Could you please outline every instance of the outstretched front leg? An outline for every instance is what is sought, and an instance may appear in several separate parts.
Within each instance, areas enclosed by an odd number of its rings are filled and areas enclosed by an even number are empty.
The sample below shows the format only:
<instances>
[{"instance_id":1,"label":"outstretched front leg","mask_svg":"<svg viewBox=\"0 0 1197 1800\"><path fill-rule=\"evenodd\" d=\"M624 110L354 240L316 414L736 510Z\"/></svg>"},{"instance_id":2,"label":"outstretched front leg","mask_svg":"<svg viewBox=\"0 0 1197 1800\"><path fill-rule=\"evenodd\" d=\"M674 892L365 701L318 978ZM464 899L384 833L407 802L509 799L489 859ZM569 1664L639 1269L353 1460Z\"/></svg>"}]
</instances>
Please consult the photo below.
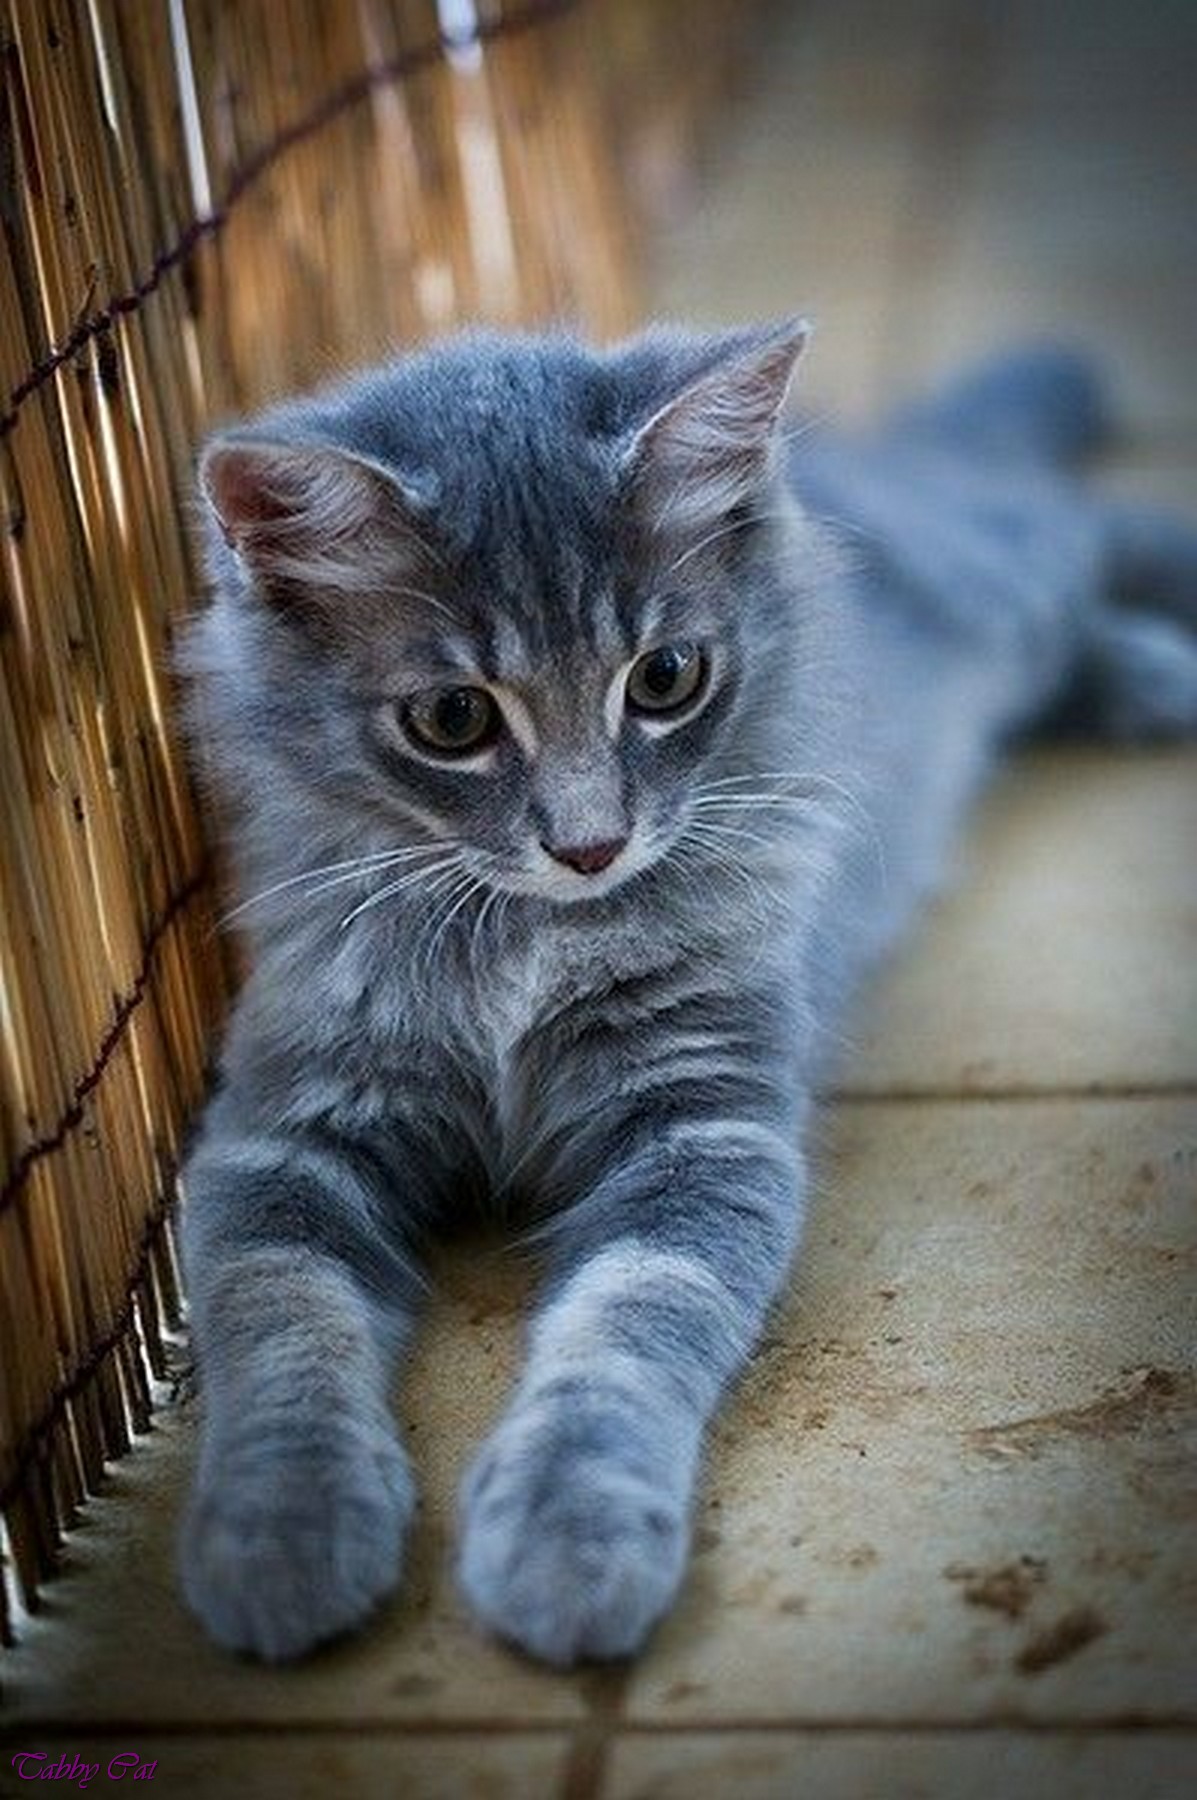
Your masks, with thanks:
<instances>
[{"instance_id":1,"label":"outstretched front leg","mask_svg":"<svg viewBox=\"0 0 1197 1800\"><path fill-rule=\"evenodd\" d=\"M751 1351L789 1263L801 1215L802 1174L793 1076L777 1032L787 1006L762 995L687 1004L655 1022L651 1043L625 1030L622 1055L614 1049L619 1031L593 1027L574 1056L557 1059L548 1101L559 1119L548 1178L555 1186L573 1177L580 1190L553 1224L553 1267L516 1394L464 1484L460 1579L477 1613L494 1631L553 1664L630 1654L672 1603L685 1569L691 1508L704 1432L726 1385ZM608 1055L601 1096L595 1087L602 1042ZM577 1117L581 1094L588 1094L588 1117Z\"/></svg>"},{"instance_id":2,"label":"outstretched front leg","mask_svg":"<svg viewBox=\"0 0 1197 1800\"><path fill-rule=\"evenodd\" d=\"M247 1123L228 1097L216 1100L186 1174L185 1256L204 1410L199 1466L180 1540L181 1571L186 1598L212 1636L227 1647L273 1660L292 1658L359 1624L398 1581L404 1537L415 1505L415 1489L388 1403L394 1361L410 1330L421 1284L405 1223L417 1219L427 1198L431 1146L417 1129L395 1125L380 1143L318 1127L273 1131Z\"/></svg>"}]
</instances>

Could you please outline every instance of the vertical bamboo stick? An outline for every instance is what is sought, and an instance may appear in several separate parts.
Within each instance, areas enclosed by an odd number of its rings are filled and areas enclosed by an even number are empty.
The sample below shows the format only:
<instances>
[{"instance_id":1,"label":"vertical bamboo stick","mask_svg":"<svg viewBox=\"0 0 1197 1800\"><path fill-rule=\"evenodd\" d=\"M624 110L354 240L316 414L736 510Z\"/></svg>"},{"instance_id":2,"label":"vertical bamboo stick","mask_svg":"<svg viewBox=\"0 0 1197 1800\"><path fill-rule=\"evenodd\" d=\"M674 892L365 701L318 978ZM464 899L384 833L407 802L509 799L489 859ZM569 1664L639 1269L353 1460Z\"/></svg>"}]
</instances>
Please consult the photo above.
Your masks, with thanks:
<instances>
[{"instance_id":1,"label":"vertical bamboo stick","mask_svg":"<svg viewBox=\"0 0 1197 1800\"><path fill-rule=\"evenodd\" d=\"M727 43L709 22L744 9L609 0L531 25L518 5L478 4L483 43L441 55L437 0L187 0L177 9L104 0L49 9L39 0L0 0L5 116L15 175L0 264L0 890L0 1502L26 1603L57 1559L61 1528L149 1420L154 1382L169 1374L163 1331L181 1317L169 1214L184 1123L199 1100L228 985L228 957L212 929L211 859L173 722L172 642L198 590L190 518L195 441L214 420L469 318L532 323L565 316L601 334L623 329L636 314L628 198L612 148L611 107L597 70L648 109L680 84L645 75L644 60L665 48L660 18L703 20L702 41ZM0 1641L11 1637L11 1613L0 1576Z\"/></svg>"}]
</instances>

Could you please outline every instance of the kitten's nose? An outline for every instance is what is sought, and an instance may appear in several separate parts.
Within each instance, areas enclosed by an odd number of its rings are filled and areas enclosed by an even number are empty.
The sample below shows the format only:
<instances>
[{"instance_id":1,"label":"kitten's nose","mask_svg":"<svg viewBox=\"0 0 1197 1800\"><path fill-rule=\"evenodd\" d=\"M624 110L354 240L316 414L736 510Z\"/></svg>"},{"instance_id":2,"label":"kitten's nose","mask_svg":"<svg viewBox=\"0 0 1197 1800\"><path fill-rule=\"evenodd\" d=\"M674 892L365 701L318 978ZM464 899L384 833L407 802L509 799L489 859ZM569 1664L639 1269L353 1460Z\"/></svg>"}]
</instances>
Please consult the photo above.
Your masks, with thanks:
<instances>
[{"instance_id":1,"label":"kitten's nose","mask_svg":"<svg viewBox=\"0 0 1197 1800\"><path fill-rule=\"evenodd\" d=\"M626 846L628 839L625 837L582 845L559 846L545 843L544 847L553 858L581 873L587 875L597 873L609 866Z\"/></svg>"}]
</instances>

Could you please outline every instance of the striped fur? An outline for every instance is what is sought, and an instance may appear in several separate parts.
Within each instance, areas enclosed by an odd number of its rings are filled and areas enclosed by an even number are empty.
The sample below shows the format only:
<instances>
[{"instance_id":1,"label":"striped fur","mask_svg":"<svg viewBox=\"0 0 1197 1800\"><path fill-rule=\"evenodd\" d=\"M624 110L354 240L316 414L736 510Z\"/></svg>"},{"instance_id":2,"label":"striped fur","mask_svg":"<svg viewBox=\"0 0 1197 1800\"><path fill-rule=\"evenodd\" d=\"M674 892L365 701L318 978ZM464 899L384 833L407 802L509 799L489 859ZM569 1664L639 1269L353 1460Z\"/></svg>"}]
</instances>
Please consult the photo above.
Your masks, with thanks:
<instances>
[{"instance_id":1,"label":"striped fur","mask_svg":"<svg viewBox=\"0 0 1197 1800\"><path fill-rule=\"evenodd\" d=\"M680 1584L704 1429L753 1346L799 1239L807 1187L801 1140L846 996L936 880L959 813L1010 734L1053 712L1139 734L1197 723L1197 650L1190 632L1193 538L1180 528L1106 512L1050 462L1097 413L1091 376L1052 352L1016 359L857 444L807 433L787 455L773 430L802 330L786 327L708 338L660 331L600 354L565 338L466 337L276 410L208 450L213 601L190 642L195 736L227 816L251 971L225 1046L219 1083L186 1169L185 1256L205 1403L203 1450L181 1548L185 1593L214 1638L268 1658L290 1658L361 1621L396 1583L415 1489L386 1400L418 1309L426 1240L464 1208L500 1208L541 1245L546 1272L522 1378L462 1492L460 1580L481 1621L552 1663L635 1651ZM469 682L489 692L504 729L455 763L413 739L403 719L411 697ZM627 672L643 652L676 639L703 645L708 678L691 710L670 719L631 713ZM1175 585L1180 620L1118 611L1113 587L1133 562L1164 608ZM587 875L554 860L551 846L628 840L607 869Z\"/></svg>"}]
</instances>

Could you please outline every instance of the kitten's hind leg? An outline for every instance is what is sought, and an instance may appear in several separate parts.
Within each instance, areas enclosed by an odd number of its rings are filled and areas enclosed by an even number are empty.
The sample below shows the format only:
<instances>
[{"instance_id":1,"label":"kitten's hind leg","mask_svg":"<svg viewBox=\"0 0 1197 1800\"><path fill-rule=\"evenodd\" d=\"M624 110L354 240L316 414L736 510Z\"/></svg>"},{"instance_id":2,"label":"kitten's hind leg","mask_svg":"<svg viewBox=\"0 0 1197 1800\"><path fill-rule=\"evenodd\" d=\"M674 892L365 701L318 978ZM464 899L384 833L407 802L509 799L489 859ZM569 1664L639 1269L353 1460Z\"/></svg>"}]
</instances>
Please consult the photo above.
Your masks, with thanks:
<instances>
[{"instance_id":1,"label":"kitten's hind leg","mask_svg":"<svg viewBox=\"0 0 1197 1800\"><path fill-rule=\"evenodd\" d=\"M203 1413L199 1467L179 1543L185 1597L212 1637L226 1647L272 1660L290 1659L361 1623L398 1581L403 1538L415 1506L414 1484L387 1403L392 1362L409 1325L420 1281L405 1253L386 1242L376 1219L380 1196L368 1157L341 1143L314 1142L298 1135L233 1137L211 1130L187 1168L184 1250L200 1376Z\"/></svg>"},{"instance_id":2,"label":"kitten's hind leg","mask_svg":"<svg viewBox=\"0 0 1197 1800\"><path fill-rule=\"evenodd\" d=\"M1055 722L1066 730L1076 729L1118 742L1140 742L1197 736L1197 633L1169 618L1105 605L1096 611L1068 694Z\"/></svg>"},{"instance_id":3,"label":"kitten's hind leg","mask_svg":"<svg viewBox=\"0 0 1197 1800\"><path fill-rule=\"evenodd\" d=\"M556 1271L534 1327L526 1369L504 1417L477 1459L464 1487L460 1581L475 1611L493 1631L554 1665L632 1654L672 1602L684 1574L702 1437L724 1387L751 1350L788 1263L800 1210L801 1169L791 1133L751 1117L708 1117L698 1102L693 1120L663 1117L649 1144L629 1156L627 1119L612 1118L609 1167L559 1224Z\"/></svg>"},{"instance_id":4,"label":"kitten's hind leg","mask_svg":"<svg viewBox=\"0 0 1197 1800\"><path fill-rule=\"evenodd\" d=\"M966 454L998 462L1070 465L1089 454L1110 435L1109 404L1099 366L1086 354L1059 344L1040 343L993 356L976 364L932 396L902 409L893 423L898 432L928 433L939 443L953 444Z\"/></svg>"},{"instance_id":5,"label":"kitten's hind leg","mask_svg":"<svg viewBox=\"0 0 1197 1800\"><path fill-rule=\"evenodd\" d=\"M1108 535L1108 592L1116 602L1177 618L1197 632L1197 526L1163 508L1118 504L1105 509Z\"/></svg>"},{"instance_id":6,"label":"kitten's hind leg","mask_svg":"<svg viewBox=\"0 0 1197 1800\"><path fill-rule=\"evenodd\" d=\"M1131 742L1197 736L1197 528L1165 511L1114 503L1101 506L1100 518L1105 544L1100 593L1085 616L1079 651L1067 688L1046 722L1047 729Z\"/></svg>"}]
</instances>

